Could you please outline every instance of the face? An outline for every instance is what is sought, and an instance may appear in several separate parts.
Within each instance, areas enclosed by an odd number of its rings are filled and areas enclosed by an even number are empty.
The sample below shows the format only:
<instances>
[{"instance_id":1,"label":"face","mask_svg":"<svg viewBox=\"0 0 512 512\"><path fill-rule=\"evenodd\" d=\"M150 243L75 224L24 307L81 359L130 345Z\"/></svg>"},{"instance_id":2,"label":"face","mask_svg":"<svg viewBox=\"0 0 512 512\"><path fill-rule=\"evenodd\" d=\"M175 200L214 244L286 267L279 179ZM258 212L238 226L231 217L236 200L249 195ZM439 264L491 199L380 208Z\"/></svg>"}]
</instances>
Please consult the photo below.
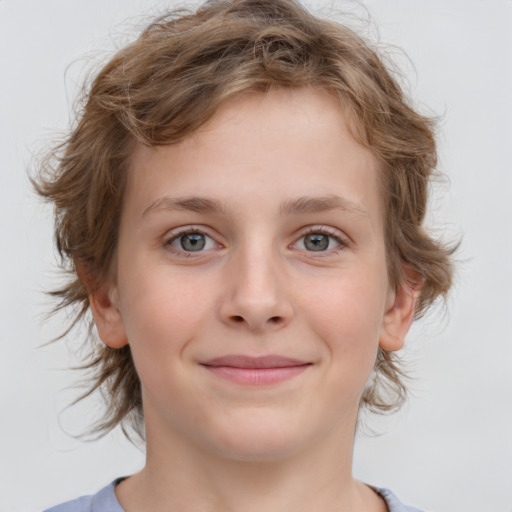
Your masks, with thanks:
<instances>
[{"instance_id":1,"label":"face","mask_svg":"<svg viewBox=\"0 0 512 512\"><path fill-rule=\"evenodd\" d=\"M391 351L400 347L410 320L410 304L389 288L386 266L382 199L377 178L378 167L373 155L350 136L340 103L326 92L307 90L278 90L265 94L248 94L226 103L208 124L179 144L156 148L138 147L133 154L121 219L115 283L93 298L93 310L102 340L113 348L129 343L142 385L148 443L152 436L173 439L225 456L242 459L269 459L312 448L330 437L353 434L360 396L370 375L379 345Z\"/></svg>"}]
</instances>

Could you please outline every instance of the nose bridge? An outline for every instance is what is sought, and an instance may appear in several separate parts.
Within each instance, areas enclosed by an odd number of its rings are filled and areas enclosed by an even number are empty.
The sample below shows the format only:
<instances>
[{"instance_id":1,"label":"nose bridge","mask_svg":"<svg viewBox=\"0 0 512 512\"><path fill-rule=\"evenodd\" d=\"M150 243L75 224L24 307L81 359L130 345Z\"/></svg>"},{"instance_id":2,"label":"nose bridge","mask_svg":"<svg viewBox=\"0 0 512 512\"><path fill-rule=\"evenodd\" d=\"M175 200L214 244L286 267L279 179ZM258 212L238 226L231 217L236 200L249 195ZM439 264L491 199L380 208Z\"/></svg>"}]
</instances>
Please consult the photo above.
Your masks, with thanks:
<instances>
[{"instance_id":1,"label":"nose bridge","mask_svg":"<svg viewBox=\"0 0 512 512\"><path fill-rule=\"evenodd\" d=\"M259 247L258 250L243 251L241 255L241 263L240 272L238 279L237 293L242 301L248 301L257 304L271 304L277 300L277 283L275 279L277 274L277 259L271 247Z\"/></svg>"},{"instance_id":2,"label":"nose bridge","mask_svg":"<svg viewBox=\"0 0 512 512\"><path fill-rule=\"evenodd\" d=\"M235 250L227 269L228 275L228 287L223 298L222 311L224 320L230 323L242 324L251 329L255 330L283 325L288 321L291 315L291 306L287 295L282 277L283 271L282 259L273 246L272 241L255 236L247 240Z\"/></svg>"}]
</instances>

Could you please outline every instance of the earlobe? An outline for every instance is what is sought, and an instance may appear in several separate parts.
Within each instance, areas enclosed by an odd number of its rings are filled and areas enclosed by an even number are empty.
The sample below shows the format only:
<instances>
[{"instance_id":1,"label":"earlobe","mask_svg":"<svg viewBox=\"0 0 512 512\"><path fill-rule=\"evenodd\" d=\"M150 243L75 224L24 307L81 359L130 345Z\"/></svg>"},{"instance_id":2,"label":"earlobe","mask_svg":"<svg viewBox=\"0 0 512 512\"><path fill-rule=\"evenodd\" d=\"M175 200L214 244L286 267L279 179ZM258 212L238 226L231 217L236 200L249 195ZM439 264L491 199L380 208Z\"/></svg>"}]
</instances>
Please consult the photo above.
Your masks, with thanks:
<instances>
[{"instance_id":1,"label":"earlobe","mask_svg":"<svg viewBox=\"0 0 512 512\"><path fill-rule=\"evenodd\" d=\"M89 293L89 302L100 339L108 346L112 348L120 348L127 345L128 341L125 332L122 316L119 307L117 297L117 288L107 285L103 285L92 292Z\"/></svg>"},{"instance_id":2,"label":"earlobe","mask_svg":"<svg viewBox=\"0 0 512 512\"><path fill-rule=\"evenodd\" d=\"M392 304L387 310L384 317L379 343L379 347L387 351L395 351L402 348L405 341L405 337L411 326L414 317L417 301L421 287L419 286L412 286L405 281L396 292L392 296Z\"/></svg>"}]
</instances>

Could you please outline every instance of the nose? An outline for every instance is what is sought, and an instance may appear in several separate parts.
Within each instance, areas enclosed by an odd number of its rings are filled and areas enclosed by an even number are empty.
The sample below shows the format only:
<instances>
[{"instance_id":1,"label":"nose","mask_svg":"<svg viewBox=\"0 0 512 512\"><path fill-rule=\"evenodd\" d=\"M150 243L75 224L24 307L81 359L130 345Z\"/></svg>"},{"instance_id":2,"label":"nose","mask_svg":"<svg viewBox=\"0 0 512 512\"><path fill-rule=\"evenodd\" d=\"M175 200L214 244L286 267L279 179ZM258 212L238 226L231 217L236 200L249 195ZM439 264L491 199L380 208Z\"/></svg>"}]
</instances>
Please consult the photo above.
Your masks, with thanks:
<instances>
[{"instance_id":1,"label":"nose","mask_svg":"<svg viewBox=\"0 0 512 512\"><path fill-rule=\"evenodd\" d=\"M238 255L229 262L226 269L225 285L221 301L220 314L223 322L233 327L257 331L278 330L289 323L293 315L293 310L285 277L277 256L273 255L271 250L261 250L256 253L255 251L247 251Z\"/></svg>"}]
</instances>

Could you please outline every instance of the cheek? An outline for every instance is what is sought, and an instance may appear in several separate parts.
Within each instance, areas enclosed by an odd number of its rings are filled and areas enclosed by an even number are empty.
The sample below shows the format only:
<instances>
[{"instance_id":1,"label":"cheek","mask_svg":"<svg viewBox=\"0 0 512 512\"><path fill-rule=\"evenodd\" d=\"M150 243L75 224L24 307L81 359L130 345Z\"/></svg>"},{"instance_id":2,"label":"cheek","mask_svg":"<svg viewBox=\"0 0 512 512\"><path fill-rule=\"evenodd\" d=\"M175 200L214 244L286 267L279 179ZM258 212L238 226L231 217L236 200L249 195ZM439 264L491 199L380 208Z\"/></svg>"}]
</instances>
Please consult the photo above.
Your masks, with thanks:
<instances>
[{"instance_id":1,"label":"cheek","mask_svg":"<svg viewBox=\"0 0 512 512\"><path fill-rule=\"evenodd\" d=\"M172 274L164 265L153 266L153 271L139 275L132 273L132 278L122 281L128 284L120 290L122 315L126 333L136 365L141 373L145 373L145 367L149 368L150 376L157 373L162 366L171 365L178 359L203 322L204 312L209 306L205 302L207 294L199 292L196 286L191 286L191 281ZM131 266L122 270L126 276L130 272Z\"/></svg>"},{"instance_id":2,"label":"cheek","mask_svg":"<svg viewBox=\"0 0 512 512\"><path fill-rule=\"evenodd\" d=\"M316 332L317 336L324 341L326 348L334 362L350 365L360 369L364 367L371 371L376 356L384 313L385 294L384 287L379 284L378 276L369 276L362 279L350 276L344 279L329 281L322 294L317 294L308 301L309 323Z\"/></svg>"},{"instance_id":3,"label":"cheek","mask_svg":"<svg viewBox=\"0 0 512 512\"><path fill-rule=\"evenodd\" d=\"M338 295L338 308L333 307L334 302L326 304L332 308L325 310L322 324L324 327L319 336L323 337L325 350L327 354L326 361L329 367L325 384L326 393L328 397L327 402L333 403L333 410L342 415L347 410L357 411L361 397L374 368L379 344L380 325L378 321L379 314L377 308L370 310L367 300L372 300L368 295L359 296L355 293ZM364 301L358 300L364 297Z\"/></svg>"}]
</instances>

